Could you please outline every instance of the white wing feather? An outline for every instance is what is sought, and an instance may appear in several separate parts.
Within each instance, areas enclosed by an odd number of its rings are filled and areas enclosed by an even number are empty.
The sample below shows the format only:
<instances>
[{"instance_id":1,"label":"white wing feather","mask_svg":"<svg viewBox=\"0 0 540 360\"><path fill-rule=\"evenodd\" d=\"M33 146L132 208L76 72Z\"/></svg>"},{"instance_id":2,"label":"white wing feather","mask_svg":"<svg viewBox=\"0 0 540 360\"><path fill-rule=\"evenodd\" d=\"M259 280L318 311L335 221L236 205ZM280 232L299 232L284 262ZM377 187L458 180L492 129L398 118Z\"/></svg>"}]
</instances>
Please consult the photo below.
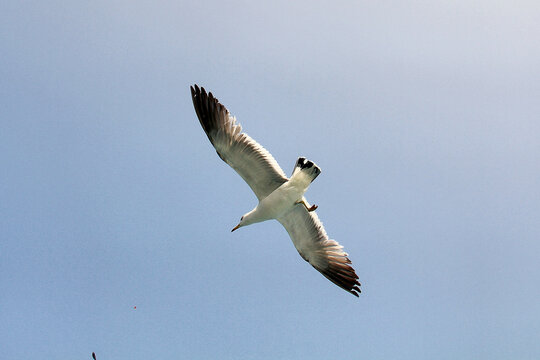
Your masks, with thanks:
<instances>
[{"instance_id":1,"label":"white wing feather","mask_svg":"<svg viewBox=\"0 0 540 360\"><path fill-rule=\"evenodd\" d=\"M210 93L207 94L204 88L196 86L191 88L192 98L197 115L203 128L221 159L231 166L246 182L256 195L259 201L271 193L288 179L285 174L271 154L263 147L245 133L241 133L242 127L223 105Z\"/></svg>"},{"instance_id":2,"label":"white wing feather","mask_svg":"<svg viewBox=\"0 0 540 360\"><path fill-rule=\"evenodd\" d=\"M315 212L308 212L304 206L296 206L288 213L277 219L286 229L300 255L327 278L335 284L354 295L358 297L360 283L354 269L350 266L351 262L348 258L348 254L343 251L343 247L337 242L329 238L320 220Z\"/></svg>"}]
</instances>

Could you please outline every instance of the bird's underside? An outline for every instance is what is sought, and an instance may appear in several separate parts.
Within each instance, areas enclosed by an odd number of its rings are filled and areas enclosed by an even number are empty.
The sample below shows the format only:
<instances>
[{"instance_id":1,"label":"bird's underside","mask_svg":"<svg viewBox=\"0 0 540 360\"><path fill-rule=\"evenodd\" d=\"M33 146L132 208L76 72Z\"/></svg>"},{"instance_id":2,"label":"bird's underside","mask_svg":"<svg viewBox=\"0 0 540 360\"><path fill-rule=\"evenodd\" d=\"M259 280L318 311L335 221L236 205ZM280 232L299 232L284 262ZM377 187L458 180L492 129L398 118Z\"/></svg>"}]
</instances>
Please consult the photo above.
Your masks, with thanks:
<instances>
[{"instance_id":1,"label":"bird's underside","mask_svg":"<svg viewBox=\"0 0 540 360\"><path fill-rule=\"evenodd\" d=\"M241 222L234 230L242 226L268 219L261 215L261 211L268 211L269 207L276 206L286 209L274 217L285 227L301 257L331 281L345 290L358 297L360 283L348 257L339 243L329 238L315 211L316 205L309 206L303 195L310 182L318 176L320 169L312 162L303 158L298 159L290 179L288 179L279 165L268 151L245 133L228 111L211 93L207 93L204 88L194 85L191 90L194 106L201 125L220 158L232 167L249 185L259 200L259 204L255 209L243 216ZM292 195L286 191L296 185L300 190ZM267 206L262 210L257 208Z\"/></svg>"}]
</instances>

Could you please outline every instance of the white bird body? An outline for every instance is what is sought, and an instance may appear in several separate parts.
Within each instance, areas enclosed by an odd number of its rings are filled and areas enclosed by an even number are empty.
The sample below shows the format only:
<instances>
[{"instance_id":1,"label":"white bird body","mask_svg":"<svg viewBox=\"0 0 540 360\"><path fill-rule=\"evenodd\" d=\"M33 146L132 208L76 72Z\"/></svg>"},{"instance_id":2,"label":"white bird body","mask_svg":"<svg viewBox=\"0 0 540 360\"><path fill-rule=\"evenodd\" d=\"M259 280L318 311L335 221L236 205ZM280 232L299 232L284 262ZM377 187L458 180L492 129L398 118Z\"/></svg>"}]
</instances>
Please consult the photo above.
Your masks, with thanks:
<instances>
[{"instance_id":1,"label":"white bird body","mask_svg":"<svg viewBox=\"0 0 540 360\"><path fill-rule=\"evenodd\" d=\"M285 174L279 165L267 150L246 134L224 106L211 94L196 85L191 90L194 106L201 125L220 158L232 167L249 185L259 200L258 205L242 217L240 222L232 231L244 226L259 222L275 219L281 223L289 234L295 247L303 259L307 261L327 278L341 288L358 297L360 283L348 257L339 243L329 238L315 211L317 205L309 206L304 195L312 181L320 174L321 170L316 164L302 157L298 159L290 179Z\"/></svg>"},{"instance_id":2,"label":"white bird body","mask_svg":"<svg viewBox=\"0 0 540 360\"><path fill-rule=\"evenodd\" d=\"M286 182L281 185L266 197L261 200L255 208L243 216L239 225L237 228L251 224L279 218L291 211L295 204L299 204L303 201L307 203L303 196L311 183L311 179L302 171L298 171Z\"/></svg>"}]
</instances>

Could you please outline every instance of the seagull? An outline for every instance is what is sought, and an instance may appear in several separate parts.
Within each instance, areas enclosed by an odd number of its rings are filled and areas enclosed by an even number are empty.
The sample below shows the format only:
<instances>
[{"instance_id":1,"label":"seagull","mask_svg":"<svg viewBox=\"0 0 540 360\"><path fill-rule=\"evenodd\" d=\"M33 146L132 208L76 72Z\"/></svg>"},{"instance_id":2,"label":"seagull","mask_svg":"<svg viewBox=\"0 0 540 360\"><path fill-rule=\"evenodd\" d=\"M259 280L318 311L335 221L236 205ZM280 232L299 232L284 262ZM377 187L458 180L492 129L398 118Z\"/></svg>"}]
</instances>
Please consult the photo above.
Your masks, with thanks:
<instances>
[{"instance_id":1,"label":"seagull","mask_svg":"<svg viewBox=\"0 0 540 360\"><path fill-rule=\"evenodd\" d=\"M238 225L230 231L234 231L244 226L268 220L275 219L284 226L301 257L333 283L357 297L361 291L357 276L346 253L338 242L329 238L315 211L316 205L309 205L304 195L312 181L321 173L320 167L303 157L298 158L290 178L288 178L272 155L262 146L242 131L242 127L236 120L211 92L207 93L204 88L194 84L191 88L192 99L196 113L201 125L220 158L234 169L245 181L257 196L259 203L255 208L242 216Z\"/></svg>"}]
</instances>

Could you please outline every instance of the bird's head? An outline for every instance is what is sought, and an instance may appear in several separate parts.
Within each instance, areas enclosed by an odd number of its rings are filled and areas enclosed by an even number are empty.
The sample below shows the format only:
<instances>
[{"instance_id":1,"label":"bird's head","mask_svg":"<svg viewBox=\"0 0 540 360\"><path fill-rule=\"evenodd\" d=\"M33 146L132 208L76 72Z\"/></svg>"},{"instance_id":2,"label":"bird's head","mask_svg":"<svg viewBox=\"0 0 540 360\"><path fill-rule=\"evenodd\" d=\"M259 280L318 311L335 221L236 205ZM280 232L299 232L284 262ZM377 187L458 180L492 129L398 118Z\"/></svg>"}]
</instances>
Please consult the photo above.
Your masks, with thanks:
<instances>
[{"instance_id":1,"label":"bird's head","mask_svg":"<svg viewBox=\"0 0 540 360\"><path fill-rule=\"evenodd\" d=\"M245 218L247 214L243 216L242 216L238 225L234 227L231 231L232 232L233 232L239 228L246 225L244 222L244 218Z\"/></svg>"},{"instance_id":2,"label":"bird's head","mask_svg":"<svg viewBox=\"0 0 540 360\"><path fill-rule=\"evenodd\" d=\"M238 225L234 227L231 231L232 232L236 230L241 227L252 224L252 223L257 222L252 216L252 215L254 212L254 210L251 211L247 213L242 216Z\"/></svg>"}]
</instances>

